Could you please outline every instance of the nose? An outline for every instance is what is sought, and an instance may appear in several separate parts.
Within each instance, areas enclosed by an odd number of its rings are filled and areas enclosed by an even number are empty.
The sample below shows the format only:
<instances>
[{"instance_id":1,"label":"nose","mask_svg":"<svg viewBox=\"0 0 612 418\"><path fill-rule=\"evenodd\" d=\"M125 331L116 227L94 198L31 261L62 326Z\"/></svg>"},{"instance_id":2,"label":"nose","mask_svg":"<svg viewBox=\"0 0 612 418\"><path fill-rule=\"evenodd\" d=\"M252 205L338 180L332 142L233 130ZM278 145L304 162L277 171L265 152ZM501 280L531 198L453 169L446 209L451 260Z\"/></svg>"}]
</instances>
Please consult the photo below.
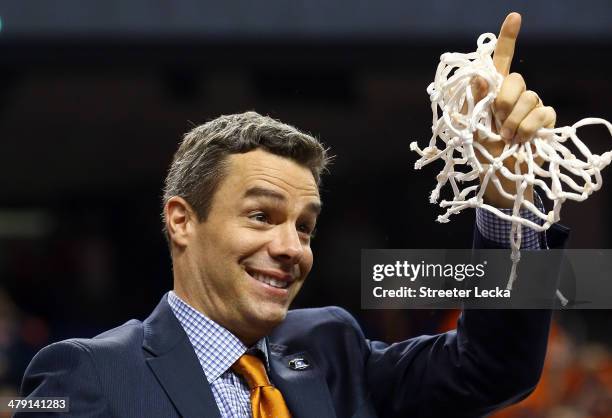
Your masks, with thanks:
<instances>
[{"instance_id":1,"label":"nose","mask_svg":"<svg viewBox=\"0 0 612 418\"><path fill-rule=\"evenodd\" d=\"M296 264L300 262L304 254L304 249L301 241L295 226L288 223L285 224L277 225L275 237L269 244L269 252L271 257L293 264Z\"/></svg>"}]
</instances>

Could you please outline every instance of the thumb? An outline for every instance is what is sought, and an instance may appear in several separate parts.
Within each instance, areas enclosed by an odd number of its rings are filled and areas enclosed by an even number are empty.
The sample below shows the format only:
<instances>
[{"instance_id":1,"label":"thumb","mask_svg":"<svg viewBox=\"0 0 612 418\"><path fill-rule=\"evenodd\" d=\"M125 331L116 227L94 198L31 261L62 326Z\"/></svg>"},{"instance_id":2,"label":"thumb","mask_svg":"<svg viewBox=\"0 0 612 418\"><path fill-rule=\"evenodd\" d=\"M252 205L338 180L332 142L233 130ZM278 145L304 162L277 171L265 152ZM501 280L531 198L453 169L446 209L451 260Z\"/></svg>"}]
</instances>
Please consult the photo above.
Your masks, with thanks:
<instances>
[{"instance_id":1,"label":"thumb","mask_svg":"<svg viewBox=\"0 0 612 418\"><path fill-rule=\"evenodd\" d=\"M479 76L474 76L470 82L471 91L474 99L474 103L478 102L484 98L488 92L488 85L487 81L483 78ZM467 111L467 99L463 105L461 113L466 115Z\"/></svg>"},{"instance_id":2,"label":"thumb","mask_svg":"<svg viewBox=\"0 0 612 418\"><path fill-rule=\"evenodd\" d=\"M481 100L487 95L488 91L488 85L487 81L483 78L479 76L475 76L471 81L471 87L473 96L475 102L479 102Z\"/></svg>"}]
</instances>

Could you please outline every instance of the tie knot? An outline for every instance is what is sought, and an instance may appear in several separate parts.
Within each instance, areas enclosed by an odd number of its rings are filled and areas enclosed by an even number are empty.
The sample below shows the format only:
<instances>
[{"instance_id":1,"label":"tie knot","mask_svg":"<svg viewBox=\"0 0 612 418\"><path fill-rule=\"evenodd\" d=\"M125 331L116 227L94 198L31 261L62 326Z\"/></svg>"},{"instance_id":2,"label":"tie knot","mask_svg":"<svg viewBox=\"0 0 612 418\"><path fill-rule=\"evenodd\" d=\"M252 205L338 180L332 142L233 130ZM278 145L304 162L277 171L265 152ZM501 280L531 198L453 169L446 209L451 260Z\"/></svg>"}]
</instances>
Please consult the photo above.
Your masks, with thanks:
<instances>
[{"instance_id":1,"label":"tie knot","mask_svg":"<svg viewBox=\"0 0 612 418\"><path fill-rule=\"evenodd\" d=\"M258 387L272 386L269 380L263 363L257 356L249 354L243 354L232 366L232 370L243 377L251 390Z\"/></svg>"}]
</instances>

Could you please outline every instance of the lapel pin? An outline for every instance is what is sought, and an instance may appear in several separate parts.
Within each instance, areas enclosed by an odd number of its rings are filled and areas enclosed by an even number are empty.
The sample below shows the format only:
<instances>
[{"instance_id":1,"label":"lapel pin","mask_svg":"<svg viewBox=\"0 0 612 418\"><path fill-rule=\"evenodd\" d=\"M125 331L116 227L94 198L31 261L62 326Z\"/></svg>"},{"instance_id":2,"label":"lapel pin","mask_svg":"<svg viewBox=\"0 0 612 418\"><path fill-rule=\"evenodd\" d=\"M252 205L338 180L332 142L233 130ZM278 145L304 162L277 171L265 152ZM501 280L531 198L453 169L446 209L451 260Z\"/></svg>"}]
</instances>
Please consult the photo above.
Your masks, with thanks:
<instances>
[{"instance_id":1,"label":"lapel pin","mask_svg":"<svg viewBox=\"0 0 612 418\"><path fill-rule=\"evenodd\" d=\"M299 357L301 358L295 358L289 361L289 367L294 370L303 370L309 368L310 366L309 361L304 358Z\"/></svg>"}]
</instances>

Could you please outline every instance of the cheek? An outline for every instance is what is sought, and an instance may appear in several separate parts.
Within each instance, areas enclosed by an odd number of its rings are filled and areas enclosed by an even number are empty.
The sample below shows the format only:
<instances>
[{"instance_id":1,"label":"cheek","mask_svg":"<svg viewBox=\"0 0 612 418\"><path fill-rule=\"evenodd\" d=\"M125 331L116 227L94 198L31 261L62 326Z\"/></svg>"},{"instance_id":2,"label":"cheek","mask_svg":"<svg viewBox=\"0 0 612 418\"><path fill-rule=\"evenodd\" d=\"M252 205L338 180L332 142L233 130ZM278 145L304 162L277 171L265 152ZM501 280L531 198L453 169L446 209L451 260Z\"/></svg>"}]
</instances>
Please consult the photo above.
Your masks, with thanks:
<instances>
[{"instance_id":1,"label":"cheek","mask_svg":"<svg viewBox=\"0 0 612 418\"><path fill-rule=\"evenodd\" d=\"M234 237L232 237L233 244L232 249L235 255L241 260L251 256L261 251L265 251L269 240L266 236L267 235L257 231L245 231L243 230Z\"/></svg>"},{"instance_id":2,"label":"cheek","mask_svg":"<svg viewBox=\"0 0 612 418\"><path fill-rule=\"evenodd\" d=\"M302 273L302 276L305 277L310 271L313 265L314 259L312 249L309 247L304 250L304 255L301 261L300 262L300 269Z\"/></svg>"}]
</instances>

